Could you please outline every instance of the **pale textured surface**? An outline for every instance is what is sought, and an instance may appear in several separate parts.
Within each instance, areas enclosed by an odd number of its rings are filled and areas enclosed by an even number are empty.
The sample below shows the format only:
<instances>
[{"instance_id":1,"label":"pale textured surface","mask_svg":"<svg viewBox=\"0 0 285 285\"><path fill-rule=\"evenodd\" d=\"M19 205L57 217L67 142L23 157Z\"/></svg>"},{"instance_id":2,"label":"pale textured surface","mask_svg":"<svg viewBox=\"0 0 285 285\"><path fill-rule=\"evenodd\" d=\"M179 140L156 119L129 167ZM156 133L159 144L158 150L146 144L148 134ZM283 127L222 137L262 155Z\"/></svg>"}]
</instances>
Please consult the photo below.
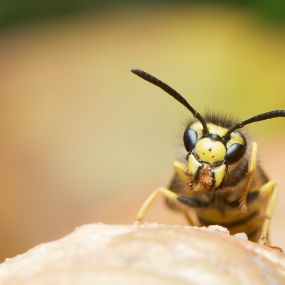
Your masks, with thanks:
<instances>
[{"instance_id":1,"label":"pale textured surface","mask_svg":"<svg viewBox=\"0 0 285 285\"><path fill-rule=\"evenodd\" d=\"M138 226L126 225L112 225L94 224L82 226L67 236L56 241L40 245L19 256L5 261L0 267L0 284L7 284L36 285L61 284L127 284L209 284L213 285L234 284L285 284L285 260L284 255L247 241L242 234L231 237L224 228L216 226L205 229L181 226L171 226L152 224L147 224Z\"/></svg>"}]
</instances>

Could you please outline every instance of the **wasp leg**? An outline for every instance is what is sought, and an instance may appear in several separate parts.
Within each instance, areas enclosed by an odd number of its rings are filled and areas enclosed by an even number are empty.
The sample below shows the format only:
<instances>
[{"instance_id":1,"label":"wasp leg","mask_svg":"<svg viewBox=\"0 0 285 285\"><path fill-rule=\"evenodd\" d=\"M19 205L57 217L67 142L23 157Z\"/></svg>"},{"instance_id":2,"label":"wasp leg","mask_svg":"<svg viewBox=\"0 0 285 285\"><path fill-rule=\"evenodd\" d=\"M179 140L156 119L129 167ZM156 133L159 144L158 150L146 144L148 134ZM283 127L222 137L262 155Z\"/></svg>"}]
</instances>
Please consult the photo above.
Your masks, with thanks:
<instances>
[{"instance_id":1,"label":"wasp leg","mask_svg":"<svg viewBox=\"0 0 285 285\"><path fill-rule=\"evenodd\" d=\"M187 173L186 167L184 163L177 161L173 162L175 173L168 187L167 188L177 194L182 193L184 192L184 188L189 184L189 177ZM176 201L169 199L166 196L165 201L167 206L171 209L175 211L180 211L181 213L181 204Z\"/></svg>"},{"instance_id":2,"label":"wasp leg","mask_svg":"<svg viewBox=\"0 0 285 285\"><path fill-rule=\"evenodd\" d=\"M173 164L175 171L183 183L187 185L189 181L189 176L187 173L187 168L185 164L181 162L177 161L174 161ZM182 207L181 211L182 211L189 225L196 226L201 226L201 224L197 215L195 211L189 207L185 208L186 207ZM191 198L187 198L190 200L191 200Z\"/></svg>"},{"instance_id":3,"label":"wasp leg","mask_svg":"<svg viewBox=\"0 0 285 285\"><path fill-rule=\"evenodd\" d=\"M144 202L138 212L137 212L135 224L137 224L141 222L144 218L151 205L158 194L161 194L172 201L176 203L182 202L181 207L182 207L181 210L190 225L198 225L200 224L196 217L194 216L192 212L187 213L187 208L183 208L186 206L182 206L182 204L190 205L190 204L195 207L200 206L200 205L193 204L192 199L185 196L181 196L177 194L166 188L160 187L152 193L150 195Z\"/></svg>"},{"instance_id":4,"label":"wasp leg","mask_svg":"<svg viewBox=\"0 0 285 285\"><path fill-rule=\"evenodd\" d=\"M199 226L200 222L196 214L193 210L188 208L191 207L201 207L200 203L197 202L197 200L186 196L177 194L170 190L166 188L161 187L156 190L146 199L137 213L135 223L137 224L143 220L146 214L157 195L160 193L170 202L167 203L172 203L172 207L176 208L183 213L187 221L190 225L194 225ZM185 183L189 182L189 177L187 173L186 165L183 163L176 160L173 164L175 171L181 180ZM184 206L186 205L189 207Z\"/></svg>"},{"instance_id":5,"label":"wasp leg","mask_svg":"<svg viewBox=\"0 0 285 285\"><path fill-rule=\"evenodd\" d=\"M247 201L247 197L252 181L254 173L256 168L257 152L257 144L254 142L252 142L251 146L251 150L248 162L248 170L247 179L245 183L245 185L242 191L239 201L239 206L242 214L246 214L247 210L247 204L246 206Z\"/></svg>"},{"instance_id":6,"label":"wasp leg","mask_svg":"<svg viewBox=\"0 0 285 285\"><path fill-rule=\"evenodd\" d=\"M189 180L189 176L187 174L187 169L185 164L181 162L177 161L174 161L173 164L174 169L177 174L181 180L185 183L187 183Z\"/></svg>"},{"instance_id":7,"label":"wasp leg","mask_svg":"<svg viewBox=\"0 0 285 285\"><path fill-rule=\"evenodd\" d=\"M262 186L259 193L260 193L260 197L265 199L268 198L268 202L265 211L265 218L262 226L260 240L261 241L266 245L270 245L269 238L269 223L273 213L275 206L277 198L277 193L276 184L273 180L268 182Z\"/></svg>"},{"instance_id":8,"label":"wasp leg","mask_svg":"<svg viewBox=\"0 0 285 285\"><path fill-rule=\"evenodd\" d=\"M146 199L137 213L135 223L137 223L141 222L144 218L151 205L158 194L160 193L169 199L173 201L177 202L177 199L178 195L166 188L161 187L159 188L150 194L150 196Z\"/></svg>"}]
</instances>

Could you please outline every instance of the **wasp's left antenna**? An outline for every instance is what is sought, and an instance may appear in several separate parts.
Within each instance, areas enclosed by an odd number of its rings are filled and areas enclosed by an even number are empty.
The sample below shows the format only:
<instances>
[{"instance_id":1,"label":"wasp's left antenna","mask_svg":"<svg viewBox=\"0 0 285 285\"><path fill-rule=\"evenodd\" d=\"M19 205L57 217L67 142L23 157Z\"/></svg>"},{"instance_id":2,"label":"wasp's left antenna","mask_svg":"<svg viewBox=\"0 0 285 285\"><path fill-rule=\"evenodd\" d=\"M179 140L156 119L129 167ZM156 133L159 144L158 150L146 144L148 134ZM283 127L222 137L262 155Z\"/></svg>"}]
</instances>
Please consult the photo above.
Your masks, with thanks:
<instances>
[{"instance_id":1,"label":"wasp's left antenna","mask_svg":"<svg viewBox=\"0 0 285 285\"><path fill-rule=\"evenodd\" d=\"M270 119L278 117L285 117L285 110L274 110L272 111L267 112L260 114L259 114L248 119L240 122L229 129L228 130L226 134L224 136L225 139L229 139L231 133L234 131L254 122Z\"/></svg>"},{"instance_id":2,"label":"wasp's left antenna","mask_svg":"<svg viewBox=\"0 0 285 285\"><path fill-rule=\"evenodd\" d=\"M138 76L151 83L159 87L178 101L188 109L193 115L196 118L200 121L203 127L203 133L208 135L209 131L206 122L199 112L196 111L186 100L186 99L175 90L171 87L165 83L148 73L142 70L138 69L132 69L131 71Z\"/></svg>"}]
</instances>

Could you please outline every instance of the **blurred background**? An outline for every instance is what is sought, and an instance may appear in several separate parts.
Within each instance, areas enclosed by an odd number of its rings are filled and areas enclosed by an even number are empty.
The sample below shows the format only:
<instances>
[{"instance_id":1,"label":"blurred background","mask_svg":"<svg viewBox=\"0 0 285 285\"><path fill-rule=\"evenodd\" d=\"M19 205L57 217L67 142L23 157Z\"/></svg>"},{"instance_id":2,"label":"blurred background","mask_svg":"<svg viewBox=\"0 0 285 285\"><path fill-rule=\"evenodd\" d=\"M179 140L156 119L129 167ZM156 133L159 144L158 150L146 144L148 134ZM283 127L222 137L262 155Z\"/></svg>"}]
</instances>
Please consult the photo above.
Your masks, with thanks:
<instances>
[{"instance_id":1,"label":"blurred background","mask_svg":"<svg viewBox=\"0 0 285 285\"><path fill-rule=\"evenodd\" d=\"M38 244L61 237L82 224L99 222L110 223L132 223L137 210L147 195L159 186L167 185L173 173L172 164L181 143L185 124L189 118L189 112L160 90L130 73L131 68L138 67L150 72L176 88L201 112L212 110L223 112L242 119L266 111L285 108L285 4L281 1L105 1L70 1L0 0L0 120L1 129L0 152L0 260L17 255ZM280 192L276 210L272 222L272 243L285 248L285 180L283 163L285 159L284 145L285 141L284 120L276 119L250 125L246 129L259 144L260 159L270 177L278 182ZM167 223L185 223L183 218L165 208L160 197L147 216L147 221Z\"/></svg>"}]
</instances>

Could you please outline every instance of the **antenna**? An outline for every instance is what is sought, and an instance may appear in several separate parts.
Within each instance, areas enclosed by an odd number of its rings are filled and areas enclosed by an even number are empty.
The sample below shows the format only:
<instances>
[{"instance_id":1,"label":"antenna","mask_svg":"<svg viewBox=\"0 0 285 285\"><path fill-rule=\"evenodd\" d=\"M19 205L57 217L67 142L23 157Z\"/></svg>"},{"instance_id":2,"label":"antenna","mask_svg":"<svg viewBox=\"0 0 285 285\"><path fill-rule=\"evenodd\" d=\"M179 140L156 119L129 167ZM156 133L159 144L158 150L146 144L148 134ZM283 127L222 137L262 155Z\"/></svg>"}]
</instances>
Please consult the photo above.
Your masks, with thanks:
<instances>
[{"instance_id":1,"label":"antenna","mask_svg":"<svg viewBox=\"0 0 285 285\"><path fill-rule=\"evenodd\" d=\"M186 100L186 99L175 90L171 87L165 83L148 73L142 70L138 69L132 69L131 71L138 76L151 83L162 89L171 96L178 101L188 109L193 115L196 118L200 121L203 127L203 133L208 135L209 131L206 122L199 112L196 111Z\"/></svg>"},{"instance_id":2,"label":"antenna","mask_svg":"<svg viewBox=\"0 0 285 285\"><path fill-rule=\"evenodd\" d=\"M256 115L246 120L242 121L230 128L224 136L225 139L228 139L231 133L234 131L254 122L261 121L278 117L285 117L285 110L275 110L271 111Z\"/></svg>"}]
</instances>

